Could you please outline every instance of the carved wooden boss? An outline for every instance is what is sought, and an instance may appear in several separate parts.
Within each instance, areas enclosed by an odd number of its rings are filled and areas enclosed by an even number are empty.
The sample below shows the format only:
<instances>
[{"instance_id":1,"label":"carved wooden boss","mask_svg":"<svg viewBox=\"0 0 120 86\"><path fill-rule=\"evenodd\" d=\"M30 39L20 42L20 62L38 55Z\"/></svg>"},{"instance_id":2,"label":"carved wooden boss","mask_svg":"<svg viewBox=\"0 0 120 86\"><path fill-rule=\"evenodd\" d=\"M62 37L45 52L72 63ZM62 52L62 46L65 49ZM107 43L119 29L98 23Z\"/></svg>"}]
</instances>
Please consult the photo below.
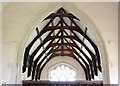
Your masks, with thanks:
<instances>
[{"instance_id":1,"label":"carved wooden boss","mask_svg":"<svg viewBox=\"0 0 120 86\"><path fill-rule=\"evenodd\" d=\"M62 7L59 9L54 13L52 13L43 20L49 20L47 24L45 26L40 32L37 26L36 28L37 34L38 34L25 49L24 55L23 68L23 73L25 72L28 67L27 76L28 77L32 76L32 80L39 80L41 75L41 73L46 64L53 58L59 56L68 56L75 59L82 67L84 71L86 78L86 80L89 80L94 79L94 75L98 76L98 71L102 71L101 67L100 56L99 51L97 46L87 35L87 27L83 28L86 30L84 31L82 30L76 22L75 20L80 21L79 19L72 14L68 12L64 9ZM29 53L31 49L31 48L39 38L41 42L42 41L36 49L30 55ZM87 40L90 44L94 50L94 53L90 50L88 46L84 43L84 40ZM35 60L35 56L38 52L43 46L44 46L44 48L43 50ZM47 36L42 40L41 37L41 36L45 34L47 32L49 32ZM82 49L83 46L86 49L89 54L88 56ZM64 18L68 18L70 22L70 24L67 23ZM59 20L56 25L54 20L57 18L59 18ZM79 34L83 36L83 38L82 39L77 35ZM80 43L82 47L80 47L76 41ZM82 53L82 55L86 58L84 58L79 54ZM48 43L46 47L44 45L46 45L44 44ZM48 51L48 53L45 52ZM44 57L42 57L43 56L44 54ZM41 60L41 56L42 58ZM56 31L57 30L59 31Z\"/></svg>"}]
</instances>

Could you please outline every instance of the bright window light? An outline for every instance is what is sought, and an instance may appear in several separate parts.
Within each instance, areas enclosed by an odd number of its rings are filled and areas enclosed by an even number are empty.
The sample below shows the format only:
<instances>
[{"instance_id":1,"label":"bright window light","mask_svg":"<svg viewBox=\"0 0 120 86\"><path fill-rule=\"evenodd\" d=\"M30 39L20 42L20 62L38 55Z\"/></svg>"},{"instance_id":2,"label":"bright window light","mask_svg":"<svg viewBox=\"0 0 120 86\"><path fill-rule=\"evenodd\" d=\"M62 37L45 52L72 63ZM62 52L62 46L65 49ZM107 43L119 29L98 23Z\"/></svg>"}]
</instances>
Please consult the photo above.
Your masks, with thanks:
<instances>
[{"instance_id":1,"label":"bright window light","mask_svg":"<svg viewBox=\"0 0 120 86\"><path fill-rule=\"evenodd\" d=\"M76 71L72 68L64 64L60 64L62 65L59 65L51 70L49 74L49 79L52 81L75 81L76 79Z\"/></svg>"}]
</instances>

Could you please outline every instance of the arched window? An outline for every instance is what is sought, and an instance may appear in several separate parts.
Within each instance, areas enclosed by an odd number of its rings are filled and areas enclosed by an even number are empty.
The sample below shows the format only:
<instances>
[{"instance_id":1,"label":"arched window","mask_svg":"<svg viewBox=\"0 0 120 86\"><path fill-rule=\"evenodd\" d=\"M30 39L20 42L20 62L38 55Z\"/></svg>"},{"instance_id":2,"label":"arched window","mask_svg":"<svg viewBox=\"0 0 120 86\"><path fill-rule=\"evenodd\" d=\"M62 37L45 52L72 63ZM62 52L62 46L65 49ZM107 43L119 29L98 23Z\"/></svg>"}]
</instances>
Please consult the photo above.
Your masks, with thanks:
<instances>
[{"instance_id":1,"label":"arched window","mask_svg":"<svg viewBox=\"0 0 120 86\"><path fill-rule=\"evenodd\" d=\"M51 68L50 67L49 76L49 80L54 81L73 81L77 80L77 72L75 68L73 67L71 66L73 65L69 65L65 63L61 63L59 64L58 64L54 66Z\"/></svg>"}]
</instances>

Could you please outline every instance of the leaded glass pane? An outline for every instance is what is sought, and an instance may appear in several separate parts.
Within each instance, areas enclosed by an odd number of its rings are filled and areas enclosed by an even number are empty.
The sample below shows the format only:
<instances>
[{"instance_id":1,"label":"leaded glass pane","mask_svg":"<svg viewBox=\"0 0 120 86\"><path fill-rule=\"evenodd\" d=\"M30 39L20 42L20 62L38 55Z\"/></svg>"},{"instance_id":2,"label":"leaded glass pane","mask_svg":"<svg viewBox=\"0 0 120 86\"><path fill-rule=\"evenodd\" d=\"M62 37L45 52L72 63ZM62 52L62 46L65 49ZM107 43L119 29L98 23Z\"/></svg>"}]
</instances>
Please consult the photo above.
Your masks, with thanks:
<instances>
[{"instance_id":1,"label":"leaded glass pane","mask_svg":"<svg viewBox=\"0 0 120 86\"><path fill-rule=\"evenodd\" d=\"M62 65L57 65L59 66L55 67L50 71L50 75L48 76L50 76L50 80L53 81L72 81L76 80L76 71L72 68L64 64L60 64Z\"/></svg>"}]
</instances>

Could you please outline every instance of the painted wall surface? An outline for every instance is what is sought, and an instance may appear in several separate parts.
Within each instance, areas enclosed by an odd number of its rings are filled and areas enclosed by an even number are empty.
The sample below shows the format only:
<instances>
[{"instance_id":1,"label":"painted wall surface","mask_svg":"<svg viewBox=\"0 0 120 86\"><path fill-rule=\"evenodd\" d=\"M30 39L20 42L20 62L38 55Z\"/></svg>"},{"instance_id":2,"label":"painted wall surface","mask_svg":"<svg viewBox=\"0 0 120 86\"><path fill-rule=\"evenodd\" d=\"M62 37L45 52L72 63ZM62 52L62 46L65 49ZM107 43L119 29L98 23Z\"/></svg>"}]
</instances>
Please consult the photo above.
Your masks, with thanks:
<instances>
[{"instance_id":1,"label":"painted wall surface","mask_svg":"<svg viewBox=\"0 0 120 86\"><path fill-rule=\"evenodd\" d=\"M3 54L2 57L2 79L3 83L20 83L19 77L21 73L19 70L22 63L21 58L23 58L23 55L19 56L18 53L24 53L22 52L18 52L19 48L20 50L20 45L21 41L25 38L23 38L26 32L29 33L33 30L27 31L26 26L27 28L28 24L32 25L31 21L37 16L37 13L41 10L45 10L43 9L52 3L9 3L5 6L4 6L2 14L3 14L2 20L3 24L2 35L2 44L3 42L2 49ZM109 68L110 74L110 83L112 83L117 84L118 82L118 8L117 3L94 3L90 2L92 3L74 3L77 7L77 8L82 10L85 14L89 16L89 18L93 21L102 37L103 37L107 52L108 56ZM30 36L26 34L26 38ZM26 42L27 41L23 42L26 43ZM41 17L43 17L42 15ZM72 10L71 11L72 13ZM47 66L46 67L47 69Z\"/></svg>"},{"instance_id":2,"label":"painted wall surface","mask_svg":"<svg viewBox=\"0 0 120 86\"><path fill-rule=\"evenodd\" d=\"M2 68L2 19L1 21L2 17L2 3L0 3L0 68ZM2 82L2 71L0 71L0 78L1 82L0 80L0 86Z\"/></svg>"}]
</instances>

